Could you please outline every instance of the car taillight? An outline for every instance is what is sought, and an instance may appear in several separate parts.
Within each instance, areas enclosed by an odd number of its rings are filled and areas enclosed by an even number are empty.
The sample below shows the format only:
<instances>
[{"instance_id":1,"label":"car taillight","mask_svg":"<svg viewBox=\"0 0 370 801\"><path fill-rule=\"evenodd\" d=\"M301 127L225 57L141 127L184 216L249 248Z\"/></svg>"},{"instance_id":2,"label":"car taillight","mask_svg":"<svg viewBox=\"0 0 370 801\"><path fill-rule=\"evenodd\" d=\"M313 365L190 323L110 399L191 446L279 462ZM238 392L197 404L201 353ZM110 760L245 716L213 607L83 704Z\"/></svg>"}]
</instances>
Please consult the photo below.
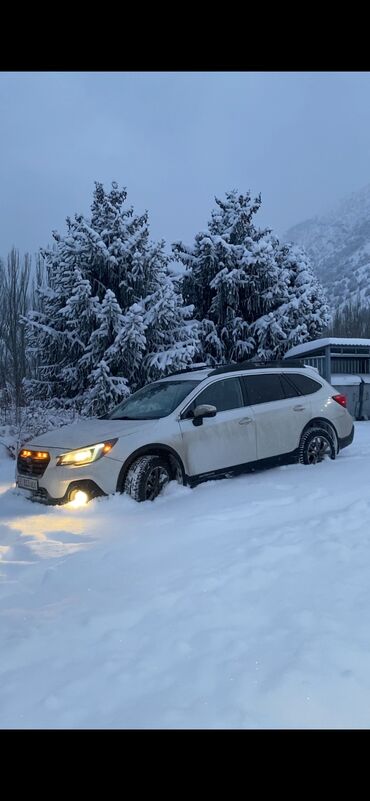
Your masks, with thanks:
<instances>
[{"instance_id":1,"label":"car taillight","mask_svg":"<svg viewBox=\"0 0 370 801\"><path fill-rule=\"evenodd\" d=\"M336 394L338 395L332 396L333 401L334 400L342 406L345 407L347 406L347 398L345 395L341 394Z\"/></svg>"}]
</instances>

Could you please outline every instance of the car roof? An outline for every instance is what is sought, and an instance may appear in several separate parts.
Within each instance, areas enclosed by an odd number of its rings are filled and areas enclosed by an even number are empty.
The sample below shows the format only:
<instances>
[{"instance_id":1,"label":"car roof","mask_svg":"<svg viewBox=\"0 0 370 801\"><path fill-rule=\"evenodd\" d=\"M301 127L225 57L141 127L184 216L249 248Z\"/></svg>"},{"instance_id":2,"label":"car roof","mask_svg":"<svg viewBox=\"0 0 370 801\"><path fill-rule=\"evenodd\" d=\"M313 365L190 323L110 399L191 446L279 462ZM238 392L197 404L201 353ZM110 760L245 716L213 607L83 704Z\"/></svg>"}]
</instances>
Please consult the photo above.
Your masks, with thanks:
<instances>
[{"instance_id":1,"label":"car roof","mask_svg":"<svg viewBox=\"0 0 370 801\"><path fill-rule=\"evenodd\" d=\"M207 378L212 368L206 368L208 369L196 370L190 370L187 372L180 373L175 373L168 376L159 381L171 381L184 380L199 381Z\"/></svg>"},{"instance_id":2,"label":"car roof","mask_svg":"<svg viewBox=\"0 0 370 801\"><path fill-rule=\"evenodd\" d=\"M181 372L176 372L166 377L158 380L163 381L174 381L178 380L201 381L209 377L220 377L229 375L231 373L243 374L276 373L287 372L285 373L295 372L310 373L319 376L318 370L310 365L306 365L301 362L297 363L288 362L264 363L255 363L250 362L230 365L222 365L215 368L209 367L198 369L191 368L187 371Z\"/></svg>"}]
</instances>

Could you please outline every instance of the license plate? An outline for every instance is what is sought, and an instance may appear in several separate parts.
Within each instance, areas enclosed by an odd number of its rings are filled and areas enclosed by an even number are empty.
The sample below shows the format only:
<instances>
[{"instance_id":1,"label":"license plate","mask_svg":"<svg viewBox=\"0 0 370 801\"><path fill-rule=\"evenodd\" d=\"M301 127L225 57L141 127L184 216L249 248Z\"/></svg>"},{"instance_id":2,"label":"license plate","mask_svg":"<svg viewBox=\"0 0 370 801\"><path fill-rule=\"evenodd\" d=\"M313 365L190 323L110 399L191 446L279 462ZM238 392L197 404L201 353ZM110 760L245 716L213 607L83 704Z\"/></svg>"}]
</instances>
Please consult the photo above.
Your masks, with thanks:
<instances>
[{"instance_id":1,"label":"license plate","mask_svg":"<svg viewBox=\"0 0 370 801\"><path fill-rule=\"evenodd\" d=\"M28 478L21 476L17 476L17 483L20 488L28 489L33 490L38 490L38 480L33 478Z\"/></svg>"}]
</instances>

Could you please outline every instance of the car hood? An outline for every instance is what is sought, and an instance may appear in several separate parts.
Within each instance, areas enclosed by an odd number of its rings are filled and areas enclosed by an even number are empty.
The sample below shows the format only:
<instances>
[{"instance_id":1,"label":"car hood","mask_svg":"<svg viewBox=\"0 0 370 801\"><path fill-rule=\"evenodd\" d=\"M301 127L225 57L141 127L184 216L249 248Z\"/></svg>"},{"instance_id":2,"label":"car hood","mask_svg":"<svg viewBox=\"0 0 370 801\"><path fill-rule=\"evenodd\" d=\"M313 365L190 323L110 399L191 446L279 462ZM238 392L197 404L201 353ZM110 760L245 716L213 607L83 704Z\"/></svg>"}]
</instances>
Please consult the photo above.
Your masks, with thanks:
<instances>
[{"instance_id":1,"label":"car hood","mask_svg":"<svg viewBox=\"0 0 370 801\"><path fill-rule=\"evenodd\" d=\"M56 429L54 429L34 438L29 442L27 442L27 447L40 449L53 448L61 448L71 450L91 445L96 443L115 438L120 438L131 434L146 427L155 425L158 421L156 420L102 420L93 418L88 420L78 422Z\"/></svg>"}]
</instances>

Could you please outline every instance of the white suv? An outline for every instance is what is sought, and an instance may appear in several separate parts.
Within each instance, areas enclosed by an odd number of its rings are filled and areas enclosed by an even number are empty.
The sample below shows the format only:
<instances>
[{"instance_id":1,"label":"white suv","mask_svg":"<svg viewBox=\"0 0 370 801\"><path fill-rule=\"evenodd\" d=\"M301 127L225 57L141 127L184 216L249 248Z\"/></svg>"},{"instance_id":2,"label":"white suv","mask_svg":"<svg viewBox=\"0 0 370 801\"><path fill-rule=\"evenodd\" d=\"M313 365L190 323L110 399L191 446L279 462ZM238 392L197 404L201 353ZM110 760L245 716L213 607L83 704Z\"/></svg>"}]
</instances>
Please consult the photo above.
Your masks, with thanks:
<instances>
[{"instance_id":1,"label":"white suv","mask_svg":"<svg viewBox=\"0 0 370 801\"><path fill-rule=\"evenodd\" d=\"M57 429L36 438L19 452L17 464L17 485L31 491L32 499L48 503L85 502L93 497L125 491L138 501L153 500L171 479L192 485L204 479L260 467L299 461L305 464L313 464L328 456L333 460L341 449L352 443L354 432L353 421L345 406L347 401L313 369L298 363L275 362L270 365L245 362L238 365L199 369L173 375L145 386L102 418L94 418Z\"/></svg>"}]
</instances>

